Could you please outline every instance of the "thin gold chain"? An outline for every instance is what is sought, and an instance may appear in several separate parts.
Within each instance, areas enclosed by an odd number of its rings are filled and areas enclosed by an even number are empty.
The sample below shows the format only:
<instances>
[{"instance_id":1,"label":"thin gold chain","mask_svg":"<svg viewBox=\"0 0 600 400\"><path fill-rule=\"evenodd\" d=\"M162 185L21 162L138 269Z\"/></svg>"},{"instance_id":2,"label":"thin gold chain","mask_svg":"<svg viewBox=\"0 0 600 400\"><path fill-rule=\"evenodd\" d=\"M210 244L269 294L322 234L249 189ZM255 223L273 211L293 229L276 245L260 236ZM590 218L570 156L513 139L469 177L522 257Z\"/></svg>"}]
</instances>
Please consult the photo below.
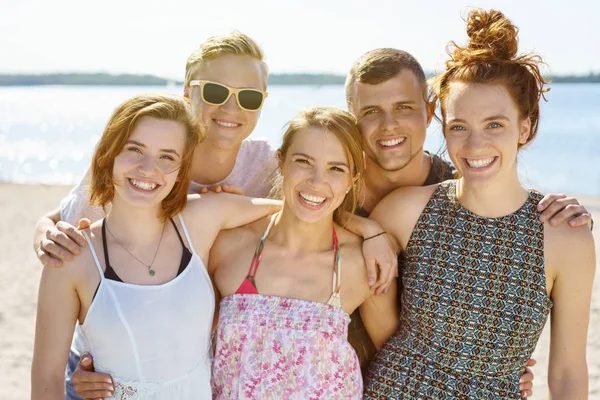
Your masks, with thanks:
<instances>
[{"instance_id":1,"label":"thin gold chain","mask_svg":"<svg viewBox=\"0 0 600 400\"><path fill-rule=\"evenodd\" d=\"M163 229L162 229L160 238L156 249L154 255L150 264L146 264L129 251L116 237L111 231L105 218L104 224L110 234L114 239L126 252L140 263L146 267L150 276L155 276L155 271L151 268L156 258L164 233L166 224L163 224Z\"/></svg>"}]
</instances>

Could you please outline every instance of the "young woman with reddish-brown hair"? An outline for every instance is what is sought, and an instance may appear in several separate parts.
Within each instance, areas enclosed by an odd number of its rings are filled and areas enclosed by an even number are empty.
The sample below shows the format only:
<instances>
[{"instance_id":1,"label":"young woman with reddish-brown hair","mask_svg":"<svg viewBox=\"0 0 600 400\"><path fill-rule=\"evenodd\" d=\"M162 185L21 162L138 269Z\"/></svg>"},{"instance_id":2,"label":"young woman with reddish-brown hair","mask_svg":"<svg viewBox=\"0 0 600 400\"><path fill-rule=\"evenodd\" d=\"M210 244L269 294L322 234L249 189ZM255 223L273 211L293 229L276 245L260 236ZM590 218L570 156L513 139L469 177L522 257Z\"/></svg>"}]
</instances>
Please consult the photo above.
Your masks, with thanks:
<instances>
[{"instance_id":1,"label":"young woman with reddish-brown hair","mask_svg":"<svg viewBox=\"0 0 600 400\"><path fill-rule=\"evenodd\" d=\"M499 11L473 10L467 20L468 46L451 45L445 71L432 81L433 101L440 101L443 129L450 157L461 177L431 186L399 189L388 196L376 206L371 216L383 226L397 249L406 255L399 329L375 356L365 383L365 397L371 399L437 398L452 399L520 399L519 378L534 349L548 317L552 315L549 374L551 399L586 399L588 391L586 346L595 258L592 234L587 227L571 228L567 225L554 226L539 221L538 204L543 195L524 188L519 181L517 167L518 151L536 137L539 121L539 102L546 84L539 70L541 58L533 54L517 55L517 28Z\"/></svg>"},{"instance_id":2,"label":"young woman with reddish-brown hair","mask_svg":"<svg viewBox=\"0 0 600 400\"><path fill-rule=\"evenodd\" d=\"M77 323L88 351L93 355L95 370L112 375L114 397L119 399L140 398L157 400L211 398L209 352L215 302L212 284L206 268L210 248L220 230L234 228L276 211L280 208L279 202L228 194L187 195L192 153L205 133L194 120L189 101L178 96L140 95L125 102L113 114L96 149L92 160L90 193L91 203L102 207L113 204L107 216L83 231L87 244L80 255L59 268L44 267L40 284L35 344L32 368L32 399L65 399L64 373L74 328Z\"/></svg>"}]
</instances>

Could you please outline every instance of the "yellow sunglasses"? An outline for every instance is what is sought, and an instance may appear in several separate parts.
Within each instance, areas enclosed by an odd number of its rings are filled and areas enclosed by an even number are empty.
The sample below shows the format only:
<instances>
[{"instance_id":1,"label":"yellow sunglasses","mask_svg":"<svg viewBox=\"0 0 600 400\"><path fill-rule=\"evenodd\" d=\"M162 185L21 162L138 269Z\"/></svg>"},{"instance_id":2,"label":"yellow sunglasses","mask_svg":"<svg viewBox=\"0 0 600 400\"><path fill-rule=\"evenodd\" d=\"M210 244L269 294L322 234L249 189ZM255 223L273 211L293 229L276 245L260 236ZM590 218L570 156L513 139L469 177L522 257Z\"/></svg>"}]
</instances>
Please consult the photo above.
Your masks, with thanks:
<instances>
[{"instance_id":1,"label":"yellow sunglasses","mask_svg":"<svg viewBox=\"0 0 600 400\"><path fill-rule=\"evenodd\" d=\"M189 87L196 86L200 87L202 100L208 104L220 106L226 103L233 94L235 96L238 106L242 109L249 111L257 111L262 107L264 100L268 95L268 92L252 88L233 88L220 83L204 80L193 80L189 83Z\"/></svg>"}]
</instances>

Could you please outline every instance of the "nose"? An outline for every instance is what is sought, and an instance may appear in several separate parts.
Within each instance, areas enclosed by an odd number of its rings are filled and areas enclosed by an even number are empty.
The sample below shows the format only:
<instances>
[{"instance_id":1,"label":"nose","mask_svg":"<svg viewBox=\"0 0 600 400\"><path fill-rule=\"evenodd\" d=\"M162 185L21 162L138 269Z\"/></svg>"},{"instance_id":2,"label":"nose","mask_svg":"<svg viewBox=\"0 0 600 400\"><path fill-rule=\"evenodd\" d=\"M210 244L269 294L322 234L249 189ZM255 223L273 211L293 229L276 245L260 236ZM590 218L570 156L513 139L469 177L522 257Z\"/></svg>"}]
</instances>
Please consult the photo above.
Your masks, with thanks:
<instances>
[{"instance_id":1,"label":"nose","mask_svg":"<svg viewBox=\"0 0 600 400\"><path fill-rule=\"evenodd\" d=\"M468 137L467 144L468 148L474 152L487 149L488 143L483 133L476 130L472 130Z\"/></svg>"},{"instance_id":2,"label":"nose","mask_svg":"<svg viewBox=\"0 0 600 400\"><path fill-rule=\"evenodd\" d=\"M319 167L315 167L311 176L309 180L309 182L312 186L316 187L323 184L327 183L326 172L325 174L325 169Z\"/></svg>"},{"instance_id":3,"label":"nose","mask_svg":"<svg viewBox=\"0 0 600 400\"><path fill-rule=\"evenodd\" d=\"M157 165L154 161L153 157L150 155L145 155L138 165L137 170L141 175L146 176L151 175L155 170Z\"/></svg>"},{"instance_id":4,"label":"nose","mask_svg":"<svg viewBox=\"0 0 600 400\"><path fill-rule=\"evenodd\" d=\"M395 117L393 112L388 111L384 111L383 114L383 119L382 126L383 130L389 131L393 131L394 130L398 127L398 123L396 118Z\"/></svg>"},{"instance_id":5,"label":"nose","mask_svg":"<svg viewBox=\"0 0 600 400\"><path fill-rule=\"evenodd\" d=\"M237 99L236 94L232 93L227 101L220 107L225 111L235 112L239 110L240 110L240 108L237 103Z\"/></svg>"}]
</instances>

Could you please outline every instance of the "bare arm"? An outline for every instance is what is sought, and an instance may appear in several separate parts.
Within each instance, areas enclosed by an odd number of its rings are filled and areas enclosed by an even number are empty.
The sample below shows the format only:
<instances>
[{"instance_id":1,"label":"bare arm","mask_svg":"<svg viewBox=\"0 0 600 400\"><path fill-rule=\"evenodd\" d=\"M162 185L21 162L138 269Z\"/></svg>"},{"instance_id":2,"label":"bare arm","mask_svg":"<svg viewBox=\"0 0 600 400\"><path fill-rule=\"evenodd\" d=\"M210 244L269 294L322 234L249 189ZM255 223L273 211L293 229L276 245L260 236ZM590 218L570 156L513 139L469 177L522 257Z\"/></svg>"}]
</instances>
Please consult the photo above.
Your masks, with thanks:
<instances>
[{"instance_id":1,"label":"bare arm","mask_svg":"<svg viewBox=\"0 0 600 400\"><path fill-rule=\"evenodd\" d=\"M588 399L588 374L586 356L586 350L592 287L595 271L595 254L593 237L587 226L576 228L564 228L556 235L550 227L546 233L545 242L547 266L551 269L546 271L555 274L551 290L551 297L554 303L551 316L551 333L548 381L551 399Z\"/></svg>"},{"instance_id":2,"label":"bare arm","mask_svg":"<svg viewBox=\"0 0 600 400\"><path fill-rule=\"evenodd\" d=\"M345 226L346 229L364 239L363 246L363 253L367 270L368 283L375 294L380 294L388 290L394 279L398 275L397 262L397 255L394 251L386 235L378 235L384 231L378 223L373 220L354 215L348 215L348 220ZM379 275L377 272L379 268Z\"/></svg>"},{"instance_id":3,"label":"bare arm","mask_svg":"<svg viewBox=\"0 0 600 400\"><path fill-rule=\"evenodd\" d=\"M47 266L43 269L39 291L34 350L31 373L32 390L31 395L32 400L39 399L64 399L64 373L67 361L75 324L79 313L80 303L71 273L67 268L58 269Z\"/></svg>"},{"instance_id":4,"label":"bare arm","mask_svg":"<svg viewBox=\"0 0 600 400\"><path fill-rule=\"evenodd\" d=\"M371 339L377 350L381 348L386 340L398 330L399 322L397 304L397 283L395 278L392 283L387 293L379 295L374 295L369 298L360 306L359 311L365 327Z\"/></svg>"}]
</instances>

